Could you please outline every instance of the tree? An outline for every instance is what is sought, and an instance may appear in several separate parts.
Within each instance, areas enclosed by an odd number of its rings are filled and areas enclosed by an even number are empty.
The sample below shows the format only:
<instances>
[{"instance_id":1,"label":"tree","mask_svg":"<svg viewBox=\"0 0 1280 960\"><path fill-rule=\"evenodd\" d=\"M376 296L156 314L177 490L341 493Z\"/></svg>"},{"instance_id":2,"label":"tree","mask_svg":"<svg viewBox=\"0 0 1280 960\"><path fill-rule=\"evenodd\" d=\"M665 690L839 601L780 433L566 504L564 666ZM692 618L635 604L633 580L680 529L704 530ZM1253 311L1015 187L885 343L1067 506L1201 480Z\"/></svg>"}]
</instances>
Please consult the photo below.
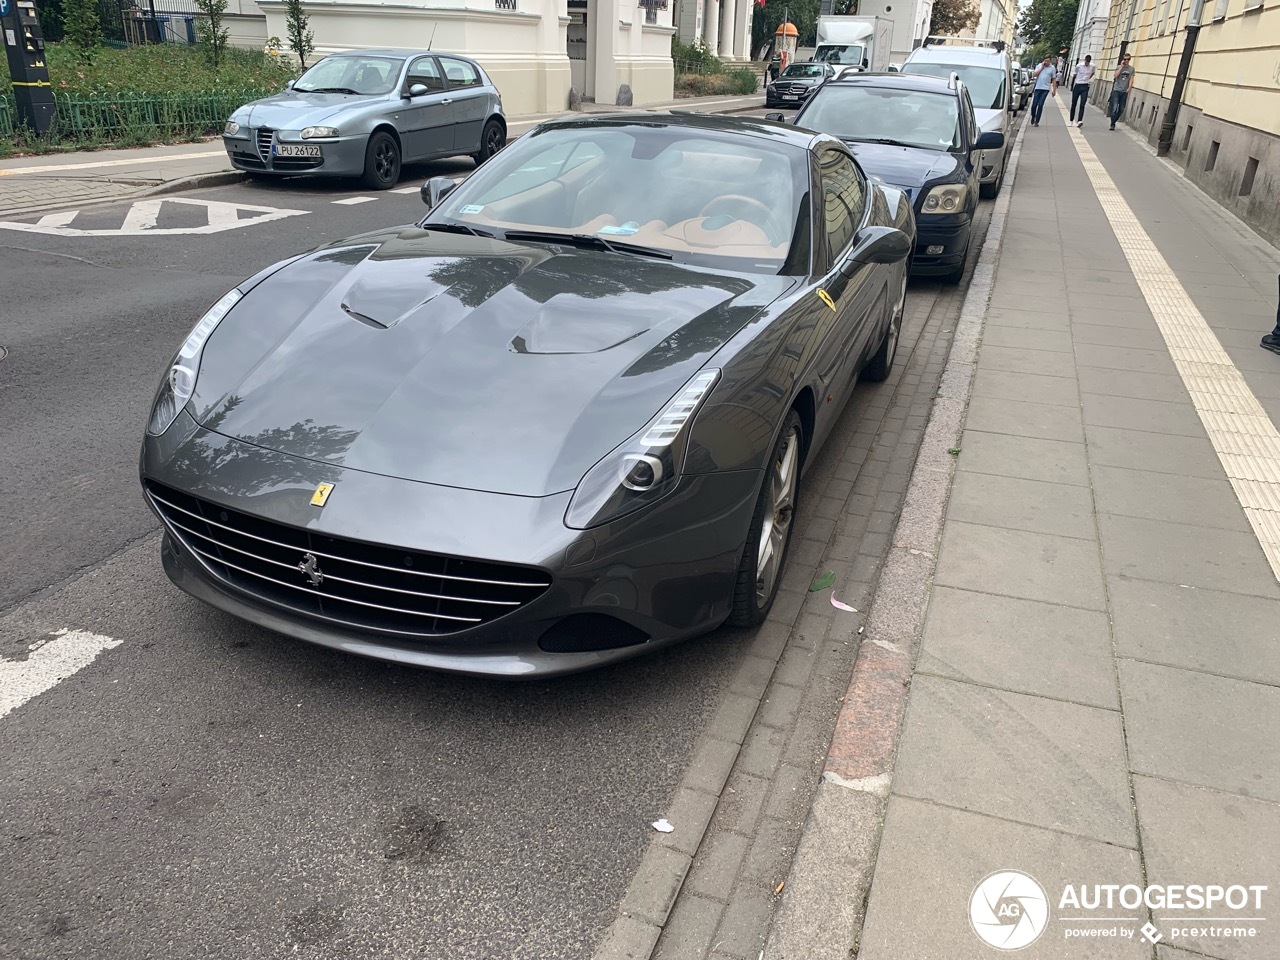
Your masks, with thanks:
<instances>
[{"instance_id":1,"label":"tree","mask_svg":"<svg viewBox=\"0 0 1280 960\"><path fill-rule=\"evenodd\" d=\"M1079 0L1032 0L1020 16L1018 26L1019 35L1025 38L1029 46L1042 54L1056 55L1061 49L1070 47L1073 37Z\"/></svg>"},{"instance_id":2,"label":"tree","mask_svg":"<svg viewBox=\"0 0 1280 960\"><path fill-rule=\"evenodd\" d=\"M228 29L223 25L228 0L194 0L197 8L203 15L198 25L199 38L216 72L228 44Z\"/></svg>"},{"instance_id":3,"label":"tree","mask_svg":"<svg viewBox=\"0 0 1280 960\"><path fill-rule=\"evenodd\" d=\"M296 54L303 70L307 68L307 57L313 53L315 48L313 31L309 29L309 16L303 8L303 0L285 0L286 26L290 49Z\"/></svg>"},{"instance_id":4,"label":"tree","mask_svg":"<svg viewBox=\"0 0 1280 960\"><path fill-rule=\"evenodd\" d=\"M935 0L929 27L929 35L952 36L960 35L963 31L975 28L979 23L981 12L978 0Z\"/></svg>"},{"instance_id":5,"label":"tree","mask_svg":"<svg viewBox=\"0 0 1280 960\"><path fill-rule=\"evenodd\" d=\"M87 61L91 61L95 50L102 41L101 23L96 0L64 0L62 13L63 17L64 39L75 47L80 57Z\"/></svg>"}]
</instances>

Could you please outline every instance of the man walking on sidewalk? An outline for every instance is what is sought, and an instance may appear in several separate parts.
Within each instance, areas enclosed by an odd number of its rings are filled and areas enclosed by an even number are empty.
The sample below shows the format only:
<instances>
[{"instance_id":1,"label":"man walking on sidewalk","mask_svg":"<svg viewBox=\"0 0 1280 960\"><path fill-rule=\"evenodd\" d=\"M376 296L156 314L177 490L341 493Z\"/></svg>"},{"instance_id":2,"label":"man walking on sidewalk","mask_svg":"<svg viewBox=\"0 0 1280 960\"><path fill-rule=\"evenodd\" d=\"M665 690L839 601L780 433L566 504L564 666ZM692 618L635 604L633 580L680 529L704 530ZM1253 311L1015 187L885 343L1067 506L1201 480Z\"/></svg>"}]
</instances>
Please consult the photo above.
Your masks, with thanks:
<instances>
[{"instance_id":1,"label":"man walking on sidewalk","mask_svg":"<svg viewBox=\"0 0 1280 960\"><path fill-rule=\"evenodd\" d=\"M1082 127L1084 112L1088 96L1090 83L1096 72L1096 67L1092 64L1090 55L1086 55L1082 63L1077 64L1073 78L1071 107L1069 116L1071 121L1078 127Z\"/></svg>"},{"instance_id":2,"label":"man walking on sidewalk","mask_svg":"<svg viewBox=\"0 0 1280 960\"><path fill-rule=\"evenodd\" d=\"M1031 114L1031 126L1039 126L1046 98L1052 94L1056 96L1058 81L1058 71L1051 61L1051 57L1045 56L1041 64L1034 73L1035 83Z\"/></svg>"},{"instance_id":3,"label":"man walking on sidewalk","mask_svg":"<svg viewBox=\"0 0 1280 960\"><path fill-rule=\"evenodd\" d=\"M1110 129L1115 130L1117 121L1124 113L1135 72L1130 63L1131 59L1129 55L1125 53L1113 79L1113 85L1110 100Z\"/></svg>"},{"instance_id":4,"label":"man walking on sidewalk","mask_svg":"<svg viewBox=\"0 0 1280 960\"><path fill-rule=\"evenodd\" d=\"M1280 304L1278 304L1277 311L1277 322L1273 331L1262 338L1260 344L1263 348L1275 353L1280 354Z\"/></svg>"}]
</instances>

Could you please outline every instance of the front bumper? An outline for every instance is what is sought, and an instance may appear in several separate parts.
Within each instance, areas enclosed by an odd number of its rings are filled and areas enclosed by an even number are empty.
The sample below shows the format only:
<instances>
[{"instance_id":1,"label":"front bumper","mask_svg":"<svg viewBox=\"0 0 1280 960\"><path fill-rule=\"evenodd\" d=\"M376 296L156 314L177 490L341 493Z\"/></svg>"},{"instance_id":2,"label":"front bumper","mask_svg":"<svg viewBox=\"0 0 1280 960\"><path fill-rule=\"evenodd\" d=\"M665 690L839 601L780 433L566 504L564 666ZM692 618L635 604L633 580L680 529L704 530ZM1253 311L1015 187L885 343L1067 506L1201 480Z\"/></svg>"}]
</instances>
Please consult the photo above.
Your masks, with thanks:
<instances>
[{"instance_id":1,"label":"front bumper","mask_svg":"<svg viewBox=\"0 0 1280 960\"><path fill-rule=\"evenodd\" d=\"M222 575L219 566L194 551L191 533L175 527L147 496L166 529L162 557L167 575L184 591L245 620L306 641L365 656L459 673L531 678L568 673L627 658L718 627L729 614L736 571L761 480L758 470L686 477L669 497L647 510L590 531L571 530L562 523L571 492L542 497L519 497L450 488L375 475L269 451L201 428L184 412L166 434L143 442L141 478L222 508L320 538L533 568L545 574L551 585L533 600L485 624L442 634L409 636L331 619ZM318 481L335 484L323 509L309 505ZM561 650L567 635L625 646L584 649L580 639ZM308 584L302 571L279 570L279 577L296 577L299 588Z\"/></svg>"},{"instance_id":2,"label":"front bumper","mask_svg":"<svg viewBox=\"0 0 1280 960\"><path fill-rule=\"evenodd\" d=\"M318 161L308 158L285 158L272 155L269 139L260 143L258 129L247 130L248 136L222 137L231 163L236 169L259 174L283 176L361 176L364 171L368 136L363 135L311 141L289 140L280 143L306 143L320 146L321 156Z\"/></svg>"},{"instance_id":3,"label":"front bumper","mask_svg":"<svg viewBox=\"0 0 1280 960\"><path fill-rule=\"evenodd\" d=\"M917 236L912 268L912 275L925 276L951 273L964 260L969 241L972 223L970 214L935 217L917 216ZM931 254L926 252L930 246L943 246L943 252Z\"/></svg>"}]
</instances>

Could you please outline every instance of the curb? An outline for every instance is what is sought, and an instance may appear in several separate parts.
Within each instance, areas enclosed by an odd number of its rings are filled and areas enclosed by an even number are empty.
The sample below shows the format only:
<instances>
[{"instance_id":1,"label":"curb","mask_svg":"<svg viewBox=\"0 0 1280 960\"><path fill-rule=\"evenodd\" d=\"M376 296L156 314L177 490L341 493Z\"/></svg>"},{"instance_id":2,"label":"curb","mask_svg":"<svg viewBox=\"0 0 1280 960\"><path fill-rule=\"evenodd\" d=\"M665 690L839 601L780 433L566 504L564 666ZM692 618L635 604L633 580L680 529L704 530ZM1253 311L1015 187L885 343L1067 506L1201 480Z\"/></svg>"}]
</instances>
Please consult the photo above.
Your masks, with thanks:
<instances>
[{"instance_id":1,"label":"curb","mask_svg":"<svg viewBox=\"0 0 1280 960\"><path fill-rule=\"evenodd\" d=\"M43 203L34 206L0 210L0 219L14 218L54 212L70 209L89 209L100 205L120 202L194 189L227 185L238 182L244 178L244 173L237 171L220 171L213 173L198 174L149 186L139 186L136 190L109 197L94 197ZM123 176L115 182L124 182L131 178Z\"/></svg>"},{"instance_id":2,"label":"curb","mask_svg":"<svg viewBox=\"0 0 1280 960\"><path fill-rule=\"evenodd\" d=\"M837 722L826 762L764 952L764 960L848 960L857 956L902 726L955 468L953 455L963 431L975 365L1007 219L1026 123L1022 124L1009 159L1008 180L996 203L957 323L952 345L866 624L866 630Z\"/></svg>"}]
</instances>

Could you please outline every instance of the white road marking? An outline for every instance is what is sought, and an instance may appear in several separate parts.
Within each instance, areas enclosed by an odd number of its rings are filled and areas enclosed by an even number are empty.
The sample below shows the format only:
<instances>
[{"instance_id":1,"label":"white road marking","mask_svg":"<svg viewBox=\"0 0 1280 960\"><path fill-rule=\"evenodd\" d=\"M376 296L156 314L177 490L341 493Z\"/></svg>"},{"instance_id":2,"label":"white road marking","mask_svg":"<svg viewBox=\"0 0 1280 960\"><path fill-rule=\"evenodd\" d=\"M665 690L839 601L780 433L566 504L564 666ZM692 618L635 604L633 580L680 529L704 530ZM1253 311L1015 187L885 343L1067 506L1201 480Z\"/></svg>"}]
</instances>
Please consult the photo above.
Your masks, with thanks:
<instances>
[{"instance_id":1,"label":"white road marking","mask_svg":"<svg viewBox=\"0 0 1280 960\"><path fill-rule=\"evenodd\" d=\"M415 185L413 186L396 188L389 191L389 192L397 194L414 194L419 193L421 189L421 185Z\"/></svg>"},{"instance_id":2,"label":"white road marking","mask_svg":"<svg viewBox=\"0 0 1280 960\"><path fill-rule=\"evenodd\" d=\"M0 718L92 663L101 652L121 645L123 641L85 631L71 630L63 628L49 639L31 644L28 658L24 661L13 661L0 657Z\"/></svg>"},{"instance_id":3,"label":"white road marking","mask_svg":"<svg viewBox=\"0 0 1280 960\"><path fill-rule=\"evenodd\" d=\"M0 221L0 228L31 233L78 237L161 236L175 235L211 234L305 214L310 211L184 198L165 198L157 200L136 201L131 206L121 227L109 229L79 229L71 226L80 211L74 210L45 215L35 223ZM169 203L205 208L207 221L203 226L160 228L156 226L162 206ZM242 211L256 215L242 218Z\"/></svg>"},{"instance_id":4,"label":"white road marking","mask_svg":"<svg viewBox=\"0 0 1280 960\"><path fill-rule=\"evenodd\" d=\"M332 201L332 203L342 205L351 205L374 201L377 197L357 196Z\"/></svg>"},{"instance_id":5,"label":"white road marking","mask_svg":"<svg viewBox=\"0 0 1280 960\"><path fill-rule=\"evenodd\" d=\"M225 149L198 152L168 154L143 158L108 160L80 163L54 164L0 169L0 175L5 176L55 173L68 171L129 166L146 166L164 162L200 159L226 155Z\"/></svg>"},{"instance_id":6,"label":"white road marking","mask_svg":"<svg viewBox=\"0 0 1280 960\"><path fill-rule=\"evenodd\" d=\"M1280 434L1233 362L1101 164L1079 128L1068 127L1071 138L1130 267L1156 321L1171 356L1229 480L1277 579L1280 580ZM1066 113L1066 104L1059 101L1059 111Z\"/></svg>"}]
</instances>

